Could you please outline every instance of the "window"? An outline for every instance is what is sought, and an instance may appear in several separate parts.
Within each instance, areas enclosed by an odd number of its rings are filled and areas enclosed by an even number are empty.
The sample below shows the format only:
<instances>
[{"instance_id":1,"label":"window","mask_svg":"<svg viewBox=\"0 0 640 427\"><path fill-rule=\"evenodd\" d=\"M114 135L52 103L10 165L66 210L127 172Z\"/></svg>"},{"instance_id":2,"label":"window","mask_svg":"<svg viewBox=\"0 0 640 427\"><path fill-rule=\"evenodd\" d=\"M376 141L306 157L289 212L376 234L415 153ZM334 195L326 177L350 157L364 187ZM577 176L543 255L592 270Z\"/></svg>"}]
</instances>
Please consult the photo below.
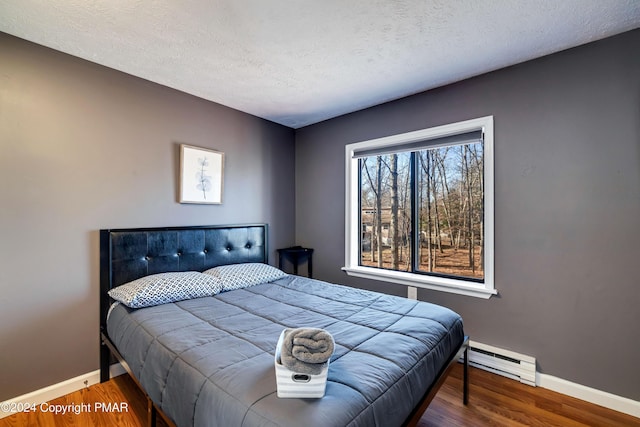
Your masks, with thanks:
<instances>
[{"instance_id":1,"label":"window","mask_svg":"<svg viewBox=\"0 0 640 427\"><path fill-rule=\"evenodd\" d=\"M346 145L346 231L345 270L349 275L486 298L496 293L493 282L493 116L482 118Z\"/></svg>"}]
</instances>

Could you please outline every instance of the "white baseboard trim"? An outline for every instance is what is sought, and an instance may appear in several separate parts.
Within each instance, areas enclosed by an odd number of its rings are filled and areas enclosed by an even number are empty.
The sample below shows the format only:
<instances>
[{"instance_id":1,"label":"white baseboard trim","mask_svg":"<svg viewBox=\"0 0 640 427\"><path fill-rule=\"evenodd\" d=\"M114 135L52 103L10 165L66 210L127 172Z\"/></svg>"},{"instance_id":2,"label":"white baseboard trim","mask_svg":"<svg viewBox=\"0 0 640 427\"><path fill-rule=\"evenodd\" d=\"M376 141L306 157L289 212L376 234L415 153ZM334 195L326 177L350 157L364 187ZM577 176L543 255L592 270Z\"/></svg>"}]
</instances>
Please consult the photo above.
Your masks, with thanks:
<instances>
[{"instance_id":1,"label":"white baseboard trim","mask_svg":"<svg viewBox=\"0 0 640 427\"><path fill-rule=\"evenodd\" d=\"M623 413L640 418L640 402L588 387L546 374L536 373L536 384L541 387L566 395L617 411Z\"/></svg>"},{"instance_id":2,"label":"white baseboard trim","mask_svg":"<svg viewBox=\"0 0 640 427\"><path fill-rule=\"evenodd\" d=\"M15 404L23 404L38 405L90 386L100 382L100 370L95 371L72 378L64 381L8 400L0 403L0 419L4 418L13 414L11 411L6 412L1 409L8 408L15 408ZM126 372L120 364L117 363L110 366L110 375L112 378L120 375Z\"/></svg>"}]
</instances>

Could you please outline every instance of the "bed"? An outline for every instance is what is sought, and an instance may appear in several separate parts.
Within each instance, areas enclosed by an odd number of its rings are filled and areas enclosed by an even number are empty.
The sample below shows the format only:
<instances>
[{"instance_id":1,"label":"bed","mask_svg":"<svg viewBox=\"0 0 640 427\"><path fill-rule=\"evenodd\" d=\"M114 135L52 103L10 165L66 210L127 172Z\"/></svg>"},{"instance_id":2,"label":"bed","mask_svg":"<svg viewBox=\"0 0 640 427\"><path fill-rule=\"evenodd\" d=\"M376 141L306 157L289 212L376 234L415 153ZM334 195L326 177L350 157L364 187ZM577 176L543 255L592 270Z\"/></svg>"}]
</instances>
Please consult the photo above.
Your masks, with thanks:
<instances>
[{"instance_id":1,"label":"bed","mask_svg":"<svg viewBox=\"0 0 640 427\"><path fill-rule=\"evenodd\" d=\"M109 380L109 367L114 359L120 362L145 394L148 404L148 425L154 425L158 413L172 426L377 426L416 425L454 363L462 358L464 365L463 400L466 405L468 395L467 358L468 343L460 316L444 307L286 274L268 264L268 228L266 224L119 229L100 230L100 353L101 381ZM335 340L335 351L330 361L325 396L317 399L277 398L274 368L274 355L279 334L283 328L316 327L329 331ZM131 308L110 298L126 285L165 275L187 276L195 272L195 293L149 303L142 297ZM212 271L226 284L213 292L198 280Z\"/></svg>"}]
</instances>

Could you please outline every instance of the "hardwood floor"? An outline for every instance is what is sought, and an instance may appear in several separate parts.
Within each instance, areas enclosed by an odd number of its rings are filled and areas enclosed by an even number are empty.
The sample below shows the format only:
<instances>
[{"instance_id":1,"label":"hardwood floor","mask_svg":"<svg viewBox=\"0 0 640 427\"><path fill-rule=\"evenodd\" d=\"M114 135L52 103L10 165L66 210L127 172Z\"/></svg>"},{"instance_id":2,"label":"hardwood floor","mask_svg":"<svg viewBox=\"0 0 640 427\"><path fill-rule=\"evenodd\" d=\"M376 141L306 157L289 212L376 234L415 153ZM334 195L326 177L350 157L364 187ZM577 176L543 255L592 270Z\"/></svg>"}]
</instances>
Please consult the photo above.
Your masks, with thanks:
<instances>
[{"instance_id":1,"label":"hardwood floor","mask_svg":"<svg viewBox=\"0 0 640 427\"><path fill-rule=\"evenodd\" d=\"M538 387L531 387L478 369L470 368L470 397L468 406L462 405L462 366L456 366L419 422L418 427L483 426L553 426L570 427L575 426L640 427L640 419L623 414ZM37 427L106 426L142 427L146 425L146 399L127 375L123 375L103 384L98 384L51 401L48 405L74 405L78 413L68 413L63 415L41 412L21 413L0 419L0 427L32 426ZM126 402L122 412L106 411L95 403ZM165 427L163 420L158 418L158 427Z\"/></svg>"},{"instance_id":2,"label":"hardwood floor","mask_svg":"<svg viewBox=\"0 0 640 427\"><path fill-rule=\"evenodd\" d=\"M60 414L56 415L50 412L44 412L40 410L40 405L37 405L37 411L33 412L15 414L0 420L0 427L67 427L72 426L93 427L146 427L147 409L146 399L128 375L122 375L102 384L97 384L53 400L45 405L46 410L54 409L56 405L72 405L77 409L76 413ZM124 407L122 412L108 411L95 407L95 403L121 403L122 401L129 407ZM167 427L159 420L157 427Z\"/></svg>"},{"instance_id":3,"label":"hardwood floor","mask_svg":"<svg viewBox=\"0 0 640 427\"><path fill-rule=\"evenodd\" d=\"M470 388L469 403L466 408L462 403L461 395L462 385L462 369L458 365L446 381L419 422L418 427L465 426L547 426L570 427L574 426L607 427L640 427L640 419L539 387L533 387L478 369L470 368L469 379Z\"/></svg>"}]
</instances>

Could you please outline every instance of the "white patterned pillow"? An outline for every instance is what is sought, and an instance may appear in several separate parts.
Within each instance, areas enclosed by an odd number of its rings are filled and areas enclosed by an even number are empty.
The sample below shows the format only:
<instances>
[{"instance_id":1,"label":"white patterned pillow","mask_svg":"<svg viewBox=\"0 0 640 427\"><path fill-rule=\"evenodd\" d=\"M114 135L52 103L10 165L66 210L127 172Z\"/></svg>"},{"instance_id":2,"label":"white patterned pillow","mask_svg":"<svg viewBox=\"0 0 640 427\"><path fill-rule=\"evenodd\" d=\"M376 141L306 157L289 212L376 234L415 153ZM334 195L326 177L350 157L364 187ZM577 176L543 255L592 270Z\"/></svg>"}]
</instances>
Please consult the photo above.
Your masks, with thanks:
<instances>
[{"instance_id":1,"label":"white patterned pillow","mask_svg":"<svg viewBox=\"0 0 640 427\"><path fill-rule=\"evenodd\" d=\"M223 291L233 290L270 282L288 276L283 271L264 263L243 263L220 266L207 270L204 273L217 278L221 281Z\"/></svg>"},{"instance_id":2,"label":"white patterned pillow","mask_svg":"<svg viewBox=\"0 0 640 427\"><path fill-rule=\"evenodd\" d=\"M220 280L213 276L194 271L186 272L170 272L151 275L132 281L112 289L108 293L111 298L122 303L131 308L139 308L157 305L189 299L215 295L222 290Z\"/></svg>"}]
</instances>

